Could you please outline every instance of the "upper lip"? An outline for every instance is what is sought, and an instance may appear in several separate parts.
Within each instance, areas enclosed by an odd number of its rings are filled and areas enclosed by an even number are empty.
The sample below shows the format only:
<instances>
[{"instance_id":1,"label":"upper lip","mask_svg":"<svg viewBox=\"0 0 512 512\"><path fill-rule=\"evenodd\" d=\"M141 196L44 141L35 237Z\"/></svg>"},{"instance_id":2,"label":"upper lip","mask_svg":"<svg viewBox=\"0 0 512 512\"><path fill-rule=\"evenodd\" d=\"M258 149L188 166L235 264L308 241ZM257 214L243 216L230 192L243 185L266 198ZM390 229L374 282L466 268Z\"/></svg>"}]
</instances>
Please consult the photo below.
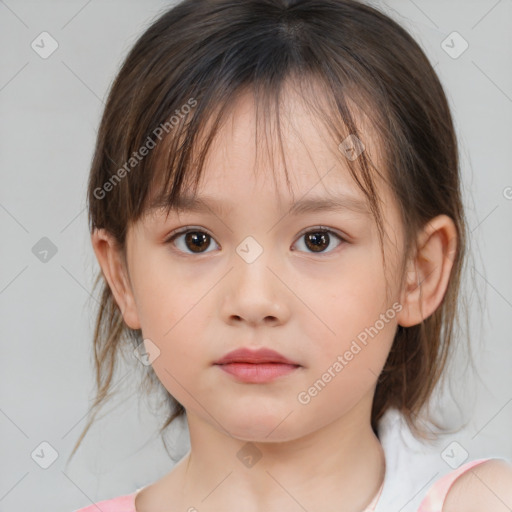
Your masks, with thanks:
<instances>
[{"instance_id":1,"label":"upper lip","mask_svg":"<svg viewBox=\"0 0 512 512\"><path fill-rule=\"evenodd\" d=\"M240 348L228 353L214 363L218 365L222 364L237 363L252 363L256 364L261 363L279 363L300 366L297 362L292 361L275 351L267 348L252 349L244 348Z\"/></svg>"}]
</instances>

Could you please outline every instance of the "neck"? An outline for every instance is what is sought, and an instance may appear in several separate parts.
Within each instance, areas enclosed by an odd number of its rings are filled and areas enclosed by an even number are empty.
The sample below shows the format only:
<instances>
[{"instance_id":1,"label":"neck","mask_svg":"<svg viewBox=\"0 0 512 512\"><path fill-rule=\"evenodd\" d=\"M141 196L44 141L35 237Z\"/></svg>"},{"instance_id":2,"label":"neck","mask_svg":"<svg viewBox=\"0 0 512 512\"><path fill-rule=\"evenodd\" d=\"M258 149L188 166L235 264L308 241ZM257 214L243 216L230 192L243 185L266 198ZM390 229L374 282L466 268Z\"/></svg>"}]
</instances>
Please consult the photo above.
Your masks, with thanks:
<instances>
[{"instance_id":1,"label":"neck","mask_svg":"<svg viewBox=\"0 0 512 512\"><path fill-rule=\"evenodd\" d=\"M354 407L346 415L300 438L282 442L245 442L228 435L193 414L187 414L191 444L191 452L178 464L179 482L178 487L182 502L183 510L243 510L247 512L256 512L272 510L316 510L321 502L323 511L361 512L371 501L379 489L384 479L385 464L382 446L370 426L370 408Z\"/></svg>"}]
</instances>

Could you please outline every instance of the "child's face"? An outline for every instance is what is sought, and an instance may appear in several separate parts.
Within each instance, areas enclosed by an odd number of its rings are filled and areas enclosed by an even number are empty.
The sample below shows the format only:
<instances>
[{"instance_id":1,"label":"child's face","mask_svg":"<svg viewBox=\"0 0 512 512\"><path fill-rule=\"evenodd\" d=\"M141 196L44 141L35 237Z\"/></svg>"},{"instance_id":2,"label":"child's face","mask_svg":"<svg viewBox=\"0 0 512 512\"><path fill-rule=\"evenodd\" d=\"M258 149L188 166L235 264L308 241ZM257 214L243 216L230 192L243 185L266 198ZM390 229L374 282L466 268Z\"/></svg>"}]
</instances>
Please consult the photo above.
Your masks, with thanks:
<instances>
[{"instance_id":1,"label":"child's face","mask_svg":"<svg viewBox=\"0 0 512 512\"><path fill-rule=\"evenodd\" d=\"M258 167L253 173L255 153L254 126L255 113L250 95L244 97L220 132L207 161L197 195L210 197L223 206L221 211L171 213L168 218L158 212L139 221L127 235L127 260L135 307L124 315L131 328L142 328L143 336L157 346L161 354L151 364L164 386L185 407L190 419L247 441L289 441L319 429L355 410L369 418L375 385L390 350L397 325L400 294L398 272L403 244L401 223L394 199L381 182L377 183L384 215L386 268L390 289L386 290L386 278L375 221L365 205L364 196L345 167L345 157L324 130L293 96L288 96L287 111L292 124L281 124L293 195L288 191L280 163L276 187L271 176L272 170L264 149L265 139L259 142ZM287 374L262 383L242 382L213 363L226 354L241 347L273 349L301 366ZM351 197L345 208L289 213L292 207L305 199ZM165 243L173 231L186 226L212 236L182 234L172 243ZM378 166L378 158L369 139L363 141L373 160ZM333 232L322 238L321 226ZM335 233L347 236L347 241L337 240ZM362 203L359 211L352 202Z\"/></svg>"}]
</instances>

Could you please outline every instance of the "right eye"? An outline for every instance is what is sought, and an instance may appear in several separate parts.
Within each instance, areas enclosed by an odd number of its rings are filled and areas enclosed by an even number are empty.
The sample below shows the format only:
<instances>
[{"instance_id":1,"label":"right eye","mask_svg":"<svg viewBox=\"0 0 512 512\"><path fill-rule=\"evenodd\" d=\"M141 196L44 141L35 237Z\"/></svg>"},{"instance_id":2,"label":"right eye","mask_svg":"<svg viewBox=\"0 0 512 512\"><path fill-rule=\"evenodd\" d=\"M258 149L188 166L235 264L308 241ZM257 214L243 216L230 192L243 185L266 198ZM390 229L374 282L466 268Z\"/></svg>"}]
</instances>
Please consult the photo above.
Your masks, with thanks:
<instances>
[{"instance_id":1,"label":"right eye","mask_svg":"<svg viewBox=\"0 0 512 512\"><path fill-rule=\"evenodd\" d=\"M169 243L175 246L181 252L188 254L201 254L212 251L201 250L210 246L210 242L214 238L205 231L198 229L193 229L189 227L174 232L165 240L165 244ZM191 252L186 252L188 248Z\"/></svg>"}]
</instances>

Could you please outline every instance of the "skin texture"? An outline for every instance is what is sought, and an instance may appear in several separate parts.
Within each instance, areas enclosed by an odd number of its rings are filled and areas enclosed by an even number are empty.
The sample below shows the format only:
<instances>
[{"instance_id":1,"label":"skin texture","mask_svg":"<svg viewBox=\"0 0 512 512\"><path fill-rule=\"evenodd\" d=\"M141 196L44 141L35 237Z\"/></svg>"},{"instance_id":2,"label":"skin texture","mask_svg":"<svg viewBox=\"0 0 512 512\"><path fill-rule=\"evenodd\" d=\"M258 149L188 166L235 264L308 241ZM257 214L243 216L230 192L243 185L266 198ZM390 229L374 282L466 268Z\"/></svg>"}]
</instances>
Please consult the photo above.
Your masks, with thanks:
<instances>
[{"instance_id":1,"label":"skin texture","mask_svg":"<svg viewBox=\"0 0 512 512\"><path fill-rule=\"evenodd\" d=\"M286 94L282 124L287 165L293 194L286 185L278 152L273 153L277 183L271 179L272 162L260 157L254 173L255 153L254 130L255 111L251 96L241 95L211 150L198 193L218 199L224 206L223 212L152 214L128 229L126 268L109 234L100 229L91 234L94 250L126 323L158 347L160 354L151 365L164 386L186 408L192 449L170 472L137 496L137 512L184 510L214 511L218 510L275 511L317 510L332 511L360 512L376 494L384 478L383 450L370 425L371 407L376 383L391 348L397 325L416 325L440 305L448 281L455 238L454 223L446 216L435 217L418 235L419 253L408 262L404 284L398 271L403 257L403 233L396 202L384 182L377 182L384 213L386 269L383 264L376 225L370 214L349 209L292 215L287 213L297 199L344 194L363 201L364 197L349 174L337 145L291 90ZM212 363L238 347L269 347L302 365L292 373L265 384L240 383ZM326 385L305 404L298 400L352 345L357 336L391 310L396 313ZM193 252L183 234L172 243L164 243L175 229L187 226L210 234L200 255ZM237 254L237 247L250 235L264 251L250 264ZM320 254L312 251L304 234L317 232L320 225L333 231ZM240 449L251 449L262 457L251 467L246 467L237 456ZM364 143L373 161L378 163L378 151L367 129ZM338 241L334 233L346 236L346 241Z\"/></svg>"},{"instance_id":2,"label":"skin texture","mask_svg":"<svg viewBox=\"0 0 512 512\"><path fill-rule=\"evenodd\" d=\"M462 475L454 482L448 494L443 507L443 512L479 512L483 511L500 512L510 512L512 508L512 466L506 461L499 459L493 459L478 465Z\"/></svg>"}]
</instances>

